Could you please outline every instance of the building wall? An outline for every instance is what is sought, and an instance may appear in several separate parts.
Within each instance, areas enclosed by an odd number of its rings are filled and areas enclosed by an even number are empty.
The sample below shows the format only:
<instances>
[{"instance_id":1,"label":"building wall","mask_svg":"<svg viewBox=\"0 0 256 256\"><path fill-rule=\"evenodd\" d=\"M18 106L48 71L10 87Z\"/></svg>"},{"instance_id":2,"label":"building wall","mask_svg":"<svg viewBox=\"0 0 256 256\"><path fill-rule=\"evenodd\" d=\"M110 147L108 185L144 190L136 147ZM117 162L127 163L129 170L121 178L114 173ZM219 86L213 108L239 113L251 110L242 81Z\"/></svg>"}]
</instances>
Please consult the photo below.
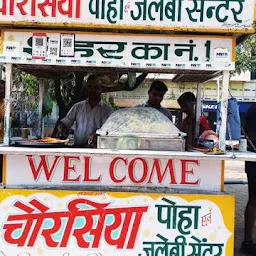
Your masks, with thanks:
<instances>
[{"instance_id":1,"label":"building wall","mask_svg":"<svg viewBox=\"0 0 256 256\"><path fill-rule=\"evenodd\" d=\"M148 90L152 81L151 79L147 79L145 82L136 89L130 92L125 91L117 92L110 93L109 96L112 96L119 107L131 107L144 102L147 101L148 95ZM167 108L173 109L180 108L176 101L179 96L186 91L190 91L196 94L197 88L197 83L174 83L169 80L165 80L161 80L167 85L168 89L164 99L162 105ZM241 81L230 81L230 88L229 86L230 97L235 97L238 101L245 102L256 102L256 80L247 82ZM202 101L217 101L217 81L211 81L204 84L202 88ZM220 95L221 93L221 80L220 82Z\"/></svg>"},{"instance_id":2,"label":"building wall","mask_svg":"<svg viewBox=\"0 0 256 256\"><path fill-rule=\"evenodd\" d=\"M145 82L133 91L129 92L124 91L111 93L108 95L113 97L117 106L122 107L133 107L138 104L146 102L148 98L148 90L152 81L155 79L159 79L167 85L168 90L162 103L162 106L171 110L176 124L179 128L181 122L182 116L179 110L179 106L176 99L184 92L190 91L196 94L197 88L197 83L175 83L171 82L171 78L163 76L161 77L155 77L151 75L149 79L145 80ZM229 89L230 97L235 97L239 103L242 126L244 126L244 123L247 111L252 103L256 103L256 80L250 80L250 73L249 72L235 77L231 77ZM204 83L202 89L203 113L208 119L211 129L215 130L216 126L215 124L217 116L217 97L218 99L217 87L218 79L214 79L214 80ZM221 79L219 82L220 88L219 92L221 97Z\"/></svg>"}]
</instances>

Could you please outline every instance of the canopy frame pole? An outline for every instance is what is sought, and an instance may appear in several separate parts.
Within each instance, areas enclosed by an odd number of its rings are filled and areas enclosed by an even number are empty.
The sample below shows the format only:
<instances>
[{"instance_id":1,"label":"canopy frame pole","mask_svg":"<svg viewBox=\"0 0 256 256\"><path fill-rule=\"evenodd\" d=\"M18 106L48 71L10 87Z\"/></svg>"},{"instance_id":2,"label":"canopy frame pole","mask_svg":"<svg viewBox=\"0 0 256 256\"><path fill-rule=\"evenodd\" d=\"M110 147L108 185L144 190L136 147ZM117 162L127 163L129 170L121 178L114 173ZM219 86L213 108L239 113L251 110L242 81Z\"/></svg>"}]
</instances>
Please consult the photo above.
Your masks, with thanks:
<instances>
[{"instance_id":1,"label":"canopy frame pole","mask_svg":"<svg viewBox=\"0 0 256 256\"><path fill-rule=\"evenodd\" d=\"M42 120L43 118L43 102L45 87L45 80L42 78L40 78L39 81L39 103L38 108L39 114L38 118L39 118L38 124L38 128L37 137L42 137L40 138L44 137L43 130L44 130L42 126L43 124Z\"/></svg>"},{"instance_id":2,"label":"canopy frame pole","mask_svg":"<svg viewBox=\"0 0 256 256\"><path fill-rule=\"evenodd\" d=\"M219 142L219 148L224 151L226 150L226 134L227 122L228 106L228 102L229 90L228 92L229 87L230 73L229 71L223 71L222 82L221 104L220 115L221 119L220 123Z\"/></svg>"},{"instance_id":3,"label":"canopy frame pole","mask_svg":"<svg viewBox=\"0 0 256 256\"><path fill-rule=\"evenodd\" d=\"M196 116L195 133L195 138L199 138L200 132L200 121L201 113L201 109L202 103L201 105L202 87L202 83L197 83L197 93L196 110Z\"/></svg>"},{"instance_id":4,"label":"canopy frame pole","mask_svg":"<svg viewBox=\"0 0 256 256\"><path fill-rule=\"evenodd\" d=\"M11 90L13 81L12 78L13 65L11 64L6 64L5 67L6 78L5 79L5 104L4 123L4 133L3 144L8 146L10 143L10 139L11 131L10 133L11 123Z\"/></svg>"},{"instance_id":5,"label":"canopy frame pole","mask_svg":"<svg viewBox=\"0 0 256 256\"><path fill-rule=\"evenodd\" d=\"M220 78L218 77L216 82L217 88L217 104L219 102L220 98Z\"/></svg>"}]
</instances>

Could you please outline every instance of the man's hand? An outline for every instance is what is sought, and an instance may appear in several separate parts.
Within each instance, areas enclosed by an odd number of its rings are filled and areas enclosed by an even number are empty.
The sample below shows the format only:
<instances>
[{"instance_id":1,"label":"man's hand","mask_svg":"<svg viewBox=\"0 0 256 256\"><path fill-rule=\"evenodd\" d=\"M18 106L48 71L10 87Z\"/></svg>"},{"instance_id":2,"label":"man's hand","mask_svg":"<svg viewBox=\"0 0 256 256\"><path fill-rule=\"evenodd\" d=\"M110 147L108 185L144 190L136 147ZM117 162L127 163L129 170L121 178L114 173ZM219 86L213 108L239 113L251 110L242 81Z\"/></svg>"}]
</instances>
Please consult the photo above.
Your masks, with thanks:
<instances>
[{"instance_id":1,"label":"man's hand","mask_svg":"<svg viewBox=\"0 0 256 256\"><path fill-rule=\"evenodd\" d=\"M63 140L67 138L69 134L69 129L67 129L67 128L64 124L60 122L57 127L57 132L56 137L61 139Z\"/></svg>"},{"instance_id":2,"label":"man's hand","mask_svg":"<svg viewBox=\"0 0 256 256\"><path fill-rule=\"evenodd\" d=\"M89 136L88 141L88 146L91 148L96 148L97 146L97 135L95 134L91 134L93 135Z\"/></svg>"}]
</instances>

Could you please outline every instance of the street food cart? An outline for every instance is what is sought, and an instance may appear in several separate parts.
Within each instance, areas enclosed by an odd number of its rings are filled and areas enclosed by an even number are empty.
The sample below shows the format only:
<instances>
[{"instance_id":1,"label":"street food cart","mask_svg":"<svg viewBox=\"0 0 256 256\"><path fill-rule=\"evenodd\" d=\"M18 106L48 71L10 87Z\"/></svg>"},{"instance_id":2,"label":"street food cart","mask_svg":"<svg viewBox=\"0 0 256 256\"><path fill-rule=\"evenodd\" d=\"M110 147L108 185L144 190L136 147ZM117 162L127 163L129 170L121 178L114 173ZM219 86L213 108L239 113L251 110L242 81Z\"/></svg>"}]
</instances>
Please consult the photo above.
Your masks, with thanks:
<instances>
[{"instance_id":1,"label":"street food cart","mask_svg":"<svg viewBox=\"0 0 256 256\"><path fill-rule=\"evenodd\" d=\"M176 74L175 81L198 81L198 110L200 99L200 89L205 81L222 74L220 148L225 150L225 141L229 76L230 71L234 69L236 41L243 39L244 35L254 33L255 0L239 1L128 1L83 0L33 2L1 0L0 21L2 27L0 62L5 65L6 77L4 140L0 153L4 155L3 168L3 184L0 195L0 221L2 228L0 232L0 255L7 256L82 256L123 256L216 255L234 255L234 196L224 193L224 161L228 159L255 160L255 153L226 152L222 155L209 155L198 152L159 150L146 150L112 149L16 147L11 146L10 129L10 119L12 79L12 70L14 66L43 78L43 73L50 70L53 74L67 70L84 71L156 72ZM41 78L39 92L42 100L43 86ZM39 110L42 111L42 101L39 100Z\"/></svg>"}]
</instances>

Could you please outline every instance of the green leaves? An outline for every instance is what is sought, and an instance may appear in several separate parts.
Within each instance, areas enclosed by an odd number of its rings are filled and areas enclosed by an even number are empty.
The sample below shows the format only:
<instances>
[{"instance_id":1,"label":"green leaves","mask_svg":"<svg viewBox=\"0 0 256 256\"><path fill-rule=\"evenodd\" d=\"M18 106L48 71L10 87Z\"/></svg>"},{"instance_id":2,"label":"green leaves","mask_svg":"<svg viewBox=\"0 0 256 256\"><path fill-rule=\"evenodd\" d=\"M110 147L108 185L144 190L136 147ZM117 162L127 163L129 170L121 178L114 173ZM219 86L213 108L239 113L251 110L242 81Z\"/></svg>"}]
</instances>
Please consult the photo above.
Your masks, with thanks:
<instances>
[{"instance_id":1,"label":"green leaves","mask_svg":"<svg viewBox=\"0 0 256 256\"><path fill-rule=\"evenodd\" d=\"M39 91L39 85L38 87L39 82L37 78L35 76L28 74L24 73L23 75L22 73L22 82L24 86L25 90L26 93L31 96L35 96L38 95Z\"/></svg>"},{"instance_id":2,"label":"green leaves","mask_svg":"<svg viewBox=\"0 0 256 256\"><path fill-rule=\"evenodd\" d=\"M104 93L102 96L102 101L109 104L110 106L111 104L112 109L115 110L119 109L117 105L115 104L114 99L111 95L108 99L107 97Z\"/></svg>"},{"instance_id":3,"label":"green leaves","mask_svg":"<svg viewBox=\"0 0 256 256\"><path fill-rule=\"evenodd\" d=\"M47 92L44 96L43 101L43 116L46 116L51 114L53 106L53 101L49 94Z\"/></svg>"},{"instance_id":4,"label":"green leaves","mask_svg":"<svg viewBox=\"0 0 256 256\"><path fill-rule=\"evenodd\" d=\"M240 74L242 72L250 70L251 72L256 71L256 35L251 35L242 43L237 46L236 49L236 73Z\"/></svg>"}]
</instances>

